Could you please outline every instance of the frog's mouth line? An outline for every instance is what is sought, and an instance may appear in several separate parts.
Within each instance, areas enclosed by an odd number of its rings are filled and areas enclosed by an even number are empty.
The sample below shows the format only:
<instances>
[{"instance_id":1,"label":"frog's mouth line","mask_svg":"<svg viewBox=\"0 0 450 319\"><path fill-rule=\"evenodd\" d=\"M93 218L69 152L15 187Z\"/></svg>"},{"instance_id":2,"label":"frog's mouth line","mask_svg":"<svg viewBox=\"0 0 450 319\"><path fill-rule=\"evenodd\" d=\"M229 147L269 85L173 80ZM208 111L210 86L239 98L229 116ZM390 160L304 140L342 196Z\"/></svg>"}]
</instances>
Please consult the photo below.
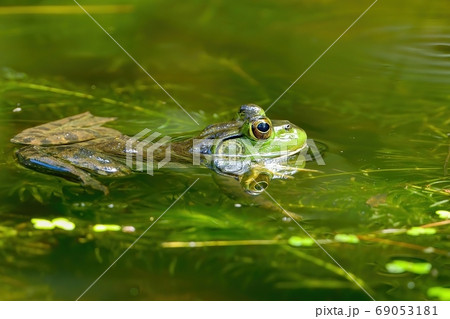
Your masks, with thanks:
<instances>
[{"instance_id":1,"label":"frog's mouth line","mask_svg":"<svg viewBox=\"0 0 450 319\"><path fill-rule=\"evenodd\" d=\"M239 154L235 155L219 154L210 154L211 158L216 159L232 160L233 159L237 160L242 159L253 158L257 161L259 159L263 160L264 159L282 159L290 157L299 153L307 149L309 147L306 145L294 151L290 151L284 154L280 155L280 153L267 153L262 155L260 154Z\"/></svg>"},{"instance_id":2,"label":"frog's mouth line","mask_svg":"<svg viewBox=\"0 0 450 319\"><path fill-rule=\"evenodd\" d=\"M246 154L223 154L213 153L209 154L212 158L217 159L225 159L230 160L235 159L235 160L251 158L260 159L283 159L297 154L308 149L309 145L305 142L302 146L297 149L293 150L288 150L281 152L261 153L257 152ZM230 136L221 140L218 144L219 146L226 141L238 138L245 136L241 134L242 135L236 135Z\"/></svg>"}]
</instances>

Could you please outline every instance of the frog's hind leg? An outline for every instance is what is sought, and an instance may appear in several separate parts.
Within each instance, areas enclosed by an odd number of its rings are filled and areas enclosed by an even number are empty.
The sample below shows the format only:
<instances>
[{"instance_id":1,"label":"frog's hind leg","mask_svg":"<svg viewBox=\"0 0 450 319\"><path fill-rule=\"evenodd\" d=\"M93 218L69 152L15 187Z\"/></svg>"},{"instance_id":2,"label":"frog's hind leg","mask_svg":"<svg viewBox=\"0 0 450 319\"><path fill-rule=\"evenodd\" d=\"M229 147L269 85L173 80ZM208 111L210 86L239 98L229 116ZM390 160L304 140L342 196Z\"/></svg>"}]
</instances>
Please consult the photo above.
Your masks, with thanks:
<instances>
[{"instance_id":1,"label":"frog's hind leg","mask_svg":"<svg viewBox=\"0 0 450 319\"><path fill-rule=\"evenodd\" d=\"M11 139L12 143L41 146L45 145L49 146L54 145L67 145L100 138L116 136L121 136L120 132L112 128L102 127L102 125L115 119L115 118L98 117L88 112L65 118L33 127L27 129L21 132Z\"/></svg>"},{"instance_id":2,"label":"frog's hind leg","mask_svg":"<svg viewBox=\"0 0 450 319\"><path fill-rule=\"evenodd\" d=\"M24 166L43 173L59 176L67 179L73 181L81 182L82 184L101 191L107 194L109 193L108 188L92 177L89 173L62 159L56 157L48 151L50 148L35 146L24 146L15 153L19 162Z\"/></svg>"}]
</instances>

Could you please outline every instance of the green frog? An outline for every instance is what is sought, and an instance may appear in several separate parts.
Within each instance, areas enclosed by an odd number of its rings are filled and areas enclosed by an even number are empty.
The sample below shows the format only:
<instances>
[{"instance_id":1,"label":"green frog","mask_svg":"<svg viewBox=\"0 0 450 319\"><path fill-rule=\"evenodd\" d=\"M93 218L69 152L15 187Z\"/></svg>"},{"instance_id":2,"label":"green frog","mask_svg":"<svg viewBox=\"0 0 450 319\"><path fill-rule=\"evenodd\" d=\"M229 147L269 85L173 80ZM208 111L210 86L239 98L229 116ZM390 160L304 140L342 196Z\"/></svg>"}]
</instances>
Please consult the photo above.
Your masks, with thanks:
<instances>
[{"instance_id":1,"label":"green frog","mask_svg":"<svg viewBox=\"0 0 450 319\"><path fill-rule=\"evenodd\" d=\"M157 141L154 137L160 134L155 132L151 139L144 139L144 133L131 137L123 134L117 130L102 125L115 119L110 117L98 117L87 112L27 129L12 138L11 142L24 145L16 153L18 161L26 167L45 173L59 176L108 193L108 188L96 179L96 175L115 177L128 175L135 171L143 171L145 167L161 166L164 162L166 166L187 165L201 165L209 168L219 175L238 180L246 193L257 196L268 187L270 180L277 178L287 178L303 167L304 163L297 154L307 149L307 137L305 131L287 121L273 120L269 119L261 107L253 104L242 105L235 118L228 122L213 124L207 127L197 135L189 138L171 139L165 136Z\"/></svg>"}]
</instances>

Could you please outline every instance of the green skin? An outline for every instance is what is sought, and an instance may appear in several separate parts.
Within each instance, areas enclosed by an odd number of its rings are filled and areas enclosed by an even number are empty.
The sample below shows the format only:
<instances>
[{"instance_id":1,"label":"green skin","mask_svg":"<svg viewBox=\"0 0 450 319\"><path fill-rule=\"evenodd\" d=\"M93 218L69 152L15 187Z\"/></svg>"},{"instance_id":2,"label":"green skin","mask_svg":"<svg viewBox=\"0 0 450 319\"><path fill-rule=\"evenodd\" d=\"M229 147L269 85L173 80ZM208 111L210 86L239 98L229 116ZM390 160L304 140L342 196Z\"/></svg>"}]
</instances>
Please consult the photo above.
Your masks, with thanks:
<instances>
[{"instance_id":1,"label":"green skin","mask_svg":"<svg viewBox=\"0 0 450 319\"><path fill-rule=\"evenodd\" d=\"M192 164L198 162L221 175L229 176L240 181L245 192L255 195L263 191L272 178L281 178L296 172L295 168L286 167L287 159L307 148L305 131L286 121L270 121L259 106L251 104L242 106L236 118L229 122L214 124L207 127L196 137L164 144L155 150L152 155L152 161L159 162L165 158L168 147L170 154L170 162L168 166ZM81 114L27 129L12 138L10 142L25 145L16 152L17 159L24 166L44 173L60 176L108 193L108 189L97 180L94 176L108 176L115 177L131 174L133 169L125 165L127 154L137 155L136 145L129 145L130 138L111 128L101 127L105 123L115 119L96 117L88 113ZM270 122L270 134L259 139L251 128L254 123L261 120ZM153 144L149 143L143 148L143 159L147 160L145 150Z\"/></svg>"}]
</instances>

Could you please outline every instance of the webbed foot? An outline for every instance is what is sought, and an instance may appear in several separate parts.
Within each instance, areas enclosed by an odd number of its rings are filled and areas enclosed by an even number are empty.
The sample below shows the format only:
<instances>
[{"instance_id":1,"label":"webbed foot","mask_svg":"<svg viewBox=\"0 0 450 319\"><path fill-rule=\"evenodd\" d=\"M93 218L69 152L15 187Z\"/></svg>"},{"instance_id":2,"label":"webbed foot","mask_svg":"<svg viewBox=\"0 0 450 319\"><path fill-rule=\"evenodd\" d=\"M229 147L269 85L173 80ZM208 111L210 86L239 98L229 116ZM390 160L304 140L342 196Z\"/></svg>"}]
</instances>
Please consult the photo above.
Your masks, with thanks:
<instances>
[{"instance_id":1,"label":"webbed foot","mask_svg":"<svg viewBox=\"0 0 450 319\"><path fill-rule=\"evenodd\" d=\"M43 173L59 176L71 181L81 182L81 184L103 192L106 196L109 192L108 188L90 175L89 173L79 168L68 162L58 158L46 151L46 148L37 146L25 146L17 151L16 154L18 161L24 166Z\"/></svg>"}]
</instances>

